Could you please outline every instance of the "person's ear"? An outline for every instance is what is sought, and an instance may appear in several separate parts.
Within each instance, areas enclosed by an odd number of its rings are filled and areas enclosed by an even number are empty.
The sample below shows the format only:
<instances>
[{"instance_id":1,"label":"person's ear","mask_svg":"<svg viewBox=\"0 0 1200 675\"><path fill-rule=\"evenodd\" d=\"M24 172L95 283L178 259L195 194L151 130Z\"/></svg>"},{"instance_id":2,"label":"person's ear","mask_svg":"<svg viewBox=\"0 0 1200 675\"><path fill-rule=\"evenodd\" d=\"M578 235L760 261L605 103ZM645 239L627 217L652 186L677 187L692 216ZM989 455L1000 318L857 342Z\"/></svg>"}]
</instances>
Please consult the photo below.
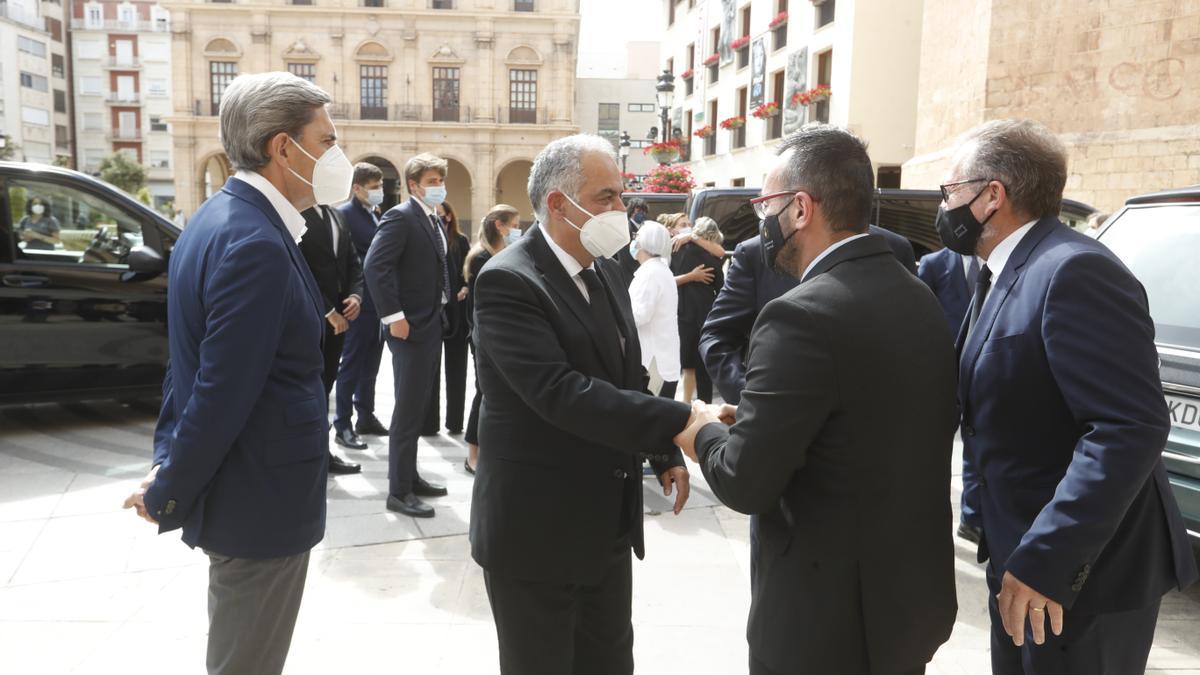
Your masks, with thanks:
<instances>
[{"instance_id":1,"label":"person's ear","mask_svg":"<svg viewBox=\"0 0 1200 675\"><path fill-rule=\"evenodd\" d=\"M558 191L551 191L547 196L547 201L548 211L557 213L561 217L565 217L565 208L567 201L563 193Z\"/></svg>"},{"instance_id":2,"label":"person's ear","mask_svg":"<svg viewBox=\"0 0 1200 675\"><path fill-rule=\"evenodd\" d=\"M269 155L276 159L289 159L288 154L290 148L289 137L286 132L279 132L268 141L268 151Z\"/></svg>"}]
</instances>

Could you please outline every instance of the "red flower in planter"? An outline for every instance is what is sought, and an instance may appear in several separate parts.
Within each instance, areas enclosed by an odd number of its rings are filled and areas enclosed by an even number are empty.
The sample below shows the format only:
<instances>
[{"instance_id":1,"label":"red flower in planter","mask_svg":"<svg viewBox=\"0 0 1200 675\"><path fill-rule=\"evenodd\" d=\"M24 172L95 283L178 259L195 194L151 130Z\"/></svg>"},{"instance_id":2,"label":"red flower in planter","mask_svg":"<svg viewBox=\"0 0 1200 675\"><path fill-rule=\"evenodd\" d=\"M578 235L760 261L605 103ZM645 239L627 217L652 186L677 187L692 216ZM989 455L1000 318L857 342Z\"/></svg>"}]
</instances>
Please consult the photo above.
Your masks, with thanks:
<instances>
[{"instance_id":1,"label":"red flower in planter","mask_svg":"<svg viewBox=\"0 0 1200 675\"><path fill-rule=\"evenodd\" d=\"M681 79L691 79L694 74L693 69L689 68L679 75Z\"/></svg>"},{"instance_id":2,"label":"red flower in planter","mask_svg":"<svg viewBox=\"0 0 1200 675\"><path fill-rule=\"evenodd\" d=\"M775 29L787 23L788 19L788 13L785 11L776 15L769 24L769 29Z\"/></svg>"},{"instance_id":3,"label":"red flower in planter","mask_svg":"<svg viewBox=\"0 0 1200 675\"><path fill-rule=\"evenodd\" d=\"M703 61L703 65L707 66L711 66L717 63L719 59L719 53L713 53Z\"/></svg>"},{"instance_id":4,"label":"red flower in planter","mask_svg":"<svg viewBox=\"0 0 1200 675\"><path fill-rule=\"evenodd\" d=\"M722 129L731 130L744 126L745 122L745 117L741 116L734 116L721 121L720 126Z\"/></svg>"},{"instance_id":5,"label":"red flower in planter","mask_svg":"<svg viewBox=\"0 0 1200 675\"><path fill-rule=\"evenodd\" d=\"M701 127L692 134L698 138L706 139L714 135L715 131L714 126L710 124Z\"/></svg>"},{"instance_id":6,"label":"red flower in planter","mask_svg":"<svg viewBox=\"0 0 1200 675\"><path fill-rule=\"evenodd\" d=\"M734 50L740 50L748 46L750 42L750 36L742 36L731 42L730 47Z\"/></svg>"},{"instance_id":7,"label":"red flower in planter","mask_svg":"<svg viewBox=\"0 0 1200 675\"><path fill-rule=\"evenodd\" d=\"M775 102L768 102L755 108L751 113L755 118L764 119L776 116L779 112L779 105Z\"/></svg>"}]
</instances>

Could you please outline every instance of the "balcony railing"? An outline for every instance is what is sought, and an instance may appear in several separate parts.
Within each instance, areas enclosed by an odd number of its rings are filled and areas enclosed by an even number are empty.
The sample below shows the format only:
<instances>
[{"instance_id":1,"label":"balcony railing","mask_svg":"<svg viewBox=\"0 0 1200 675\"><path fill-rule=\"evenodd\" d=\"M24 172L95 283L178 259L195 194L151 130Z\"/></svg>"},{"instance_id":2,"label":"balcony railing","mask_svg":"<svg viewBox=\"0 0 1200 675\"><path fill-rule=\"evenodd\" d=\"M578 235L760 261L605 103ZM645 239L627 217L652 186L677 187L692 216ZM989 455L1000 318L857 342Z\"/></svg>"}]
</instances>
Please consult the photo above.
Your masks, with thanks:
<instances>
[{"instance_id":1,"label":"balcony railing","mask_svg":"<svg viewBox=\"0 0 1200 675\"><path fill-rule=\"evenodd\" d=\"M106 140L117 142L139 142L143 140L143 135L141 129L118 129L110 130L106 135Z\"/></svg>"},{"instance_id":2,"label":"balcony railing","mask_svg":"<svg viewBox=\"0 0 1200 675\"><path fill-rule=\"evenodd\" d=\"M329 111L332 118L339 120L388 121L409 122L433 122L464 123L477 121L473 110L468 106L450 107L436 107L424 105L396 104L381 106L366 106L350 103L334 103L329 106Z\"/></svg>"},{"instance_id":3,"label":"balcony railing","mask_svg":"<svg viewBox=\"0 0 1200 675\"><path fill-rule=\"evenodd\" d=\"M117 20L107 20L90 22L85 18L72 18L70 24L71 30L89 30L123 32L170 32L170 21L145 21L141 20L129 22Z\"/></svg>"},{"instance_id":4,"label":"balcony railing","mask_svg":"<svg viewBox=\"0 0 1200 675\"><path fill-rule=\"evenodd\" d=\"M535 12L534 0L514 0L514 11L521 12Z\"/></svg>"},{"instance_id":5,"label":"balcony railing","mask_svg":"<svg viewBox=\"0 0 1200 675\"><path fill-rule=\"evenodd\" d=\"M545 108L525 108L499 107L497 114L497 123L504 124L543 124L547 122L548 116Z\"/></svg>"},{"instance_id":6,"label":"balcony railing","mask_svg":"<svg viewBox=\"0 0 1200 675\"><path fill-rule=\"evenodd\" d=\"M142 61L140 56L108 56L104 63L107 69L142 69Z\"/></svg>"},{"instance_id":7,"label":"balcony railing","mask_svg":"<svg viewBox=\"0 0 1200 675\"><path fill-rule=\"evenodd\" d=\"M105 96L106 103L116 105L140 105L141 101L141 96L140 92L126 93L108 92Z\"/></svg>"}]
</instances>

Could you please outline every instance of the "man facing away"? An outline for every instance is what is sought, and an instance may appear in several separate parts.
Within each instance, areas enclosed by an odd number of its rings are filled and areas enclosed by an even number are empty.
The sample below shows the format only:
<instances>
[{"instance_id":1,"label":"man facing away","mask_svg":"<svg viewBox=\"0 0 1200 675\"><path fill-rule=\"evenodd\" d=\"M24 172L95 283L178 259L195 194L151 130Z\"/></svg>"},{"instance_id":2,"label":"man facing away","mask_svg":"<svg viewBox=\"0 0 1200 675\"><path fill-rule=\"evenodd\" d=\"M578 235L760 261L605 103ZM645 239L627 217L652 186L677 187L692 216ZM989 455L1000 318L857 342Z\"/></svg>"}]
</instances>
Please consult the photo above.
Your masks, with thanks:
<instances>
[{"instance_id":1,"label":"man facing away","mask_svg":"<svg viewBox=\"0 0 1200 675\"><path fill-rule=\"evenodd\" d=\"M208 673L280 673L284 665L304 587L310 549L323 538L325 524L328 436L321 344L327 308L297 245L305 230L304 208L344 200L349 192L351 166L337 146L335 129L325 107L332 99L317 86L286 72L237 77L224 92L219 110L222 146L238 173L196 211L170 257L168 307L170 364L155 439L154 467L144 483L125 503L164 532L183 528L183 542L202 549L210 556Z\"/></svg>"},{"instance_id":2,"label":"man facing away","mask_svg":"<svg viewBox=\"0 0 1200 675\"><path fill-rule=\"evenodd\" d=\"M843 129L817 124L787 138L759 197L751 201L763 220L761 237L767 264L799 280L799 285L765 306L751 334L745 386L732 428L733 406L717 410L696 402L697 418L676 441L699 464L716 497L739 513L758 514L757 566L747 631L752 675L784 673L919 674L953 629L956 607L950 499L950 460L957 414L953 347L934 297L894 256L883 238L867 235L873 192L872 165L862 141Z\"/></svg>"}]
</instances>

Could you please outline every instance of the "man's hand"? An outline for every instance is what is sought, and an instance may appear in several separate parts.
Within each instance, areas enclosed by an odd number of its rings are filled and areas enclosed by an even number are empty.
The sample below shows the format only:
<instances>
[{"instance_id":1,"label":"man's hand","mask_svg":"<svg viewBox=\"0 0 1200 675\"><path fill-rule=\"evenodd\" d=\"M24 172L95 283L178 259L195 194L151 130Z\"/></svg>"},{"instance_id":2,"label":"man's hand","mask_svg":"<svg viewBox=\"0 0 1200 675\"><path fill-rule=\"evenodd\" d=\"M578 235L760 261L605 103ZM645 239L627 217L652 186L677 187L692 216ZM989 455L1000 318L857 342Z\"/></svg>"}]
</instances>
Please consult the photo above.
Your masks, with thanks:
<instances>
[{"instance_id":1,"label":"man's hand","mask_svg":"<svg viewBox=\"0 0 1200 675\"><path fill-rule=\"evenodd\" d=\"M463 301L467 297L468 289L465 285L458 293L456 297L459 302Z\"/></svg>"},{"instance_id":2,"label":"man's hand","mask_svg":"<svg viewBox=\"0 0 1200 675\"><path fill-rule=\"evenodd\" d=\"M722 423L732 426L736 421L737 406L725 403L718 407L718 415Z\"/></svg>"},{"instance_id":3,"label":"man's hand","mask_svg":"<svg viewBox=\"0 0 1200 675\"><path fill-rule=\"evenodd\" d=\"M349 327L349 323L343 315L336 311L332 311L326 317L328 322L330 323L334 330L334 335L339 335L345 332Z\"/></svg>"},{"instance_id":4,"label":"man's hand","mask_svg":"<svg viewBox=\"0 0 1200 675\"><path fill-rule=\"evenodd\" d=\"M672 240L672 251L677 252L693 239L691 233L676 234Z\"/></svg>"},{"instance_id":5,"label":"man's hand","mask_svg":"<svg viewBox=\"0 0 1200 675\"><path fill-rule=\"evenodd\" d=\"M673 511L676 516L680 513L687 501L690 493L690 478L688 470L682 466L676 466L667 470L659 477L663 488L664 495L669 497L672 493L673 487L677 487Z\"/></svg>"},{"instance_id":6,"label":"man's hand","mask_svg":"<svg viewBox=\"0 0 1200 675\"><path fill-rule=\"evenodd\" d=\"M1045 616L1049 614L1051 629L1054 635L1061 635L1063 628L1063 606L1049 599L1019 580L1009 572L1005 572L1002 581L1002 589L997 595L998 607L1006 633L1013 639L1014 645L1019 647L1023 645L1025 632L1024 627L1027 614L1035 643L1041 646L1045 641Z\"/></svg>"},{"instance_id":7,"label":"man's hand","mask_svg":"<svg viewBox=\"0 0 1200 675\"><path fill-rule=\"evenodd\" d=\"M132 493L126 499L123 505L123 509L133 508L138 516L153 524L158 524L149 514L144 503L144 494L149 487L155 480L159 468L156 464L150 471L140 484L139 488Z\"/></svg>"},{"instance_id":8,"label":"man's hand","mask_svg":"<svg viewBox=\"0 0 1200 675\"><path fill-rule=\"evenodd\" d=\"M406 319L400 319L388 325L389 332L391 336L401 340L407 340L410 332L410 326Z\"/></svg>"},{"instance_id":9,"label":"man's hand","mask_svg":"<svg viewBox=\"0 0 1200 675\"><path fill-rule=\"evenodd\" d=\"M673 438L673 442L682 450L684 454L695 462L699 462L694 446L696 436L701 428L711 423L721 423L720 409L705 403L699 399L692 402L692 411L685 429Z\"/></svg>"},{"instance_id":10,"label":"man's hand","mask_svg":"<svg viewBox=\"0 0 1200 675\"><path fill-rule=\"evenodd\" d=\"M707 284L711 284L714 278L713 268L701 264L688 273L689 280L692 282L699 282Z\"/></svg>"},{"instance_id":11,"label":"man's hand","mask_svg":"<svg viewBox=\"0 0 1200 675\"><path fill-rule=\"evenodd\" d=\"M342 313L346 320L351 321L355 321L361 313L361 302L358 296L352 295L343 301L344 310Z\"/></svg>"}]
</instances>

